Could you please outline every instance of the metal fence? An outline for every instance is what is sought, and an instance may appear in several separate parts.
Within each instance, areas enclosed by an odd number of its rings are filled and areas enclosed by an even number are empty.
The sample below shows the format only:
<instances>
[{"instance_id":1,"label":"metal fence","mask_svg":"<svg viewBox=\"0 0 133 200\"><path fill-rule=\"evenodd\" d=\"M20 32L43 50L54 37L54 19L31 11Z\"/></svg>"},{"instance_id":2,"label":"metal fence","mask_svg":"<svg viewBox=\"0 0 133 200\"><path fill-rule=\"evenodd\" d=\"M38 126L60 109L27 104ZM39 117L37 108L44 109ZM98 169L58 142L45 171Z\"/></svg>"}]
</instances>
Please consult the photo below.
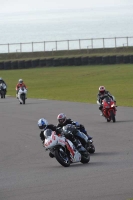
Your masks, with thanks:
<instances>
[{"instance_id":1,"label":"metal fence","mask_svg":"<svg viewBox=\"0 0 133 200\"><path fill-rule=\"evenodd\" d=\"M76 50L85 49L108 48L116 48L125 46L128 47L133 46L133 37L113 37L111 38L97 38L83 39L67 40L49 41L35 42L19 43L1 44L0 45L0 53L4 53L23 52L38 52L42 51L43 52L48 51L67 50L71 50L75 49Z\"/></svg>"}]
</instances>

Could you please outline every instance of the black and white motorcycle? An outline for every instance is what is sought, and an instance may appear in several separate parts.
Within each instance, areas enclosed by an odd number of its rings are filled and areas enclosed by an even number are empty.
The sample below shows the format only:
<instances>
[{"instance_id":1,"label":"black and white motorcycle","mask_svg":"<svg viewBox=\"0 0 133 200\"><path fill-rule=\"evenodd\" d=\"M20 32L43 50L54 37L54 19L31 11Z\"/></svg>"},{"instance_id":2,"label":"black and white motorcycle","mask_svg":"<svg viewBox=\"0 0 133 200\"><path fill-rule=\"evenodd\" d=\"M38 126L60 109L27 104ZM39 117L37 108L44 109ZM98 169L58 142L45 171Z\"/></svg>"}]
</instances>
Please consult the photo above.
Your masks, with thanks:
<instances>
[{"instance_id":1,"label":"black and white motorcycle","mask_svg":"<svg viewBox=\"0 0 133 200\"><path fill-rule=\"evenodd\" d=\"M6 89L7 87L5 83L0 83L0 94L1 98L5 98L6 93Z\"/></svg>"},{"instance_id":2,"label":"black and white motorcycle","mask_svg":"<svg viewBox=\"0 0 133 200\"><path fill-rule=\"evenodd\" d=\"M27 89L24 87L20 87L17 95L18 101L19 99L20 104L25 104L26 100Z\"/></svg>"}]
</instances>

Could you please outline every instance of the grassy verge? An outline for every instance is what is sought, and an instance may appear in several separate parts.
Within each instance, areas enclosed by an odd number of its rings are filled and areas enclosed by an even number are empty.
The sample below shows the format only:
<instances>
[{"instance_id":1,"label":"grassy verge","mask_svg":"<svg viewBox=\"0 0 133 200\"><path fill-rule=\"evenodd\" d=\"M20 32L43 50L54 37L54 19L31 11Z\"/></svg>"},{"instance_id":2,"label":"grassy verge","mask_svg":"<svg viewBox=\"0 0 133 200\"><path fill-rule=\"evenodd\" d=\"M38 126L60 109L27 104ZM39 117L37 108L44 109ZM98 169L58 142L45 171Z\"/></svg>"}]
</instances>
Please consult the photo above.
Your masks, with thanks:
<instances>
[{"instance_id":1,"label":"grassy verge","mask_svg":"<svg viewBox=\"0 0 133 200\"><path fill-rule=\"evenodd\" d=\"M50 67L20 70L11 70L1 71L0 76L7 82L8 88L8 95L15 96L15 87L19 78L22 78L26 84L28 88L28 98L41 98L57 100L61 100L77 102L96 103L96 98L99 86L104 85L116 98L118 105L123 106L133 106L133 65L131 64L123 65L107 65L93 66L67 67Z\"/></svg>"}]
</instances>

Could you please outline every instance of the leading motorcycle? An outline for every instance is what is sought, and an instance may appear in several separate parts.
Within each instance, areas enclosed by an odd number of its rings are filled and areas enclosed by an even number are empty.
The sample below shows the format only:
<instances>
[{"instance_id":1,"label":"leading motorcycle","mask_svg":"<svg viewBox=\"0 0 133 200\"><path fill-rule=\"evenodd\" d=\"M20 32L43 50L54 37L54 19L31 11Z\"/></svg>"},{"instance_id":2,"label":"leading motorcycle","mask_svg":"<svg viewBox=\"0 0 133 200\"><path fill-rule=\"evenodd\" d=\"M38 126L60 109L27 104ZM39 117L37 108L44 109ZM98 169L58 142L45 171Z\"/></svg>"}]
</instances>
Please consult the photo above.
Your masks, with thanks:
<instances>
[{"instance_id":1,"label":"leading motorcycle","mask_svg":"<svg viewBox=\"0 0 133 200\"><path fill-rule=\"evenodd\" d=\"M52 154L61 165L65 167L69 167L70 165L70 164L79 162L84 163L88 163L90 160L90 155L83 146L79 147L81 148L77 150L73 143L62 134L57 135L56 132L51 130L52 129L48 129L44 131L44 134L45 138L44 145L45 149L50 151Z\"/></svg>"},{"instance_id":2,"label":"leading motorcycle","mask_svg":"<svg viewBox=\"0 0 133 200\"><path fill-rule=\"evenodd\" d=\"M6 92L6 88L7 88L5 83L0 83L0 94L1 98L5 98Z\"/></svg>"}]
</instances>

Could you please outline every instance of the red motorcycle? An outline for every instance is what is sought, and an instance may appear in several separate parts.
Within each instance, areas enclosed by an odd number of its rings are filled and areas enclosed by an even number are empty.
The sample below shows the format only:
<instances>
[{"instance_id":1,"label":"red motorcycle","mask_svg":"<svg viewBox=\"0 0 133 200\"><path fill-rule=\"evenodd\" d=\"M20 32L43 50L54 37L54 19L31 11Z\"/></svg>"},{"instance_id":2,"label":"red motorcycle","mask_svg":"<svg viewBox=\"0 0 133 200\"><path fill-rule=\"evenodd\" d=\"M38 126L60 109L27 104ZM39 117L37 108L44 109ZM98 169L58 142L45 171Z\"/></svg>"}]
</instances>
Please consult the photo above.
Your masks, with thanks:
<instances>
[{"instance_id":1,"label":"red motorcycle","mask_svg":"<svg viewBox=\"0 0 133 200\"><path fill-rule=\"evenodd\" d=\"M102 111L103 115L106 119L108 123L109 122L112 120L114 123L116 120L115 115L116 117L116 110L117 112L116 108L117 106L116 107L116 102L113 100L108 96L106 97L102 100L103 109L102 107Z\"/></svg>"}]
</instances>

